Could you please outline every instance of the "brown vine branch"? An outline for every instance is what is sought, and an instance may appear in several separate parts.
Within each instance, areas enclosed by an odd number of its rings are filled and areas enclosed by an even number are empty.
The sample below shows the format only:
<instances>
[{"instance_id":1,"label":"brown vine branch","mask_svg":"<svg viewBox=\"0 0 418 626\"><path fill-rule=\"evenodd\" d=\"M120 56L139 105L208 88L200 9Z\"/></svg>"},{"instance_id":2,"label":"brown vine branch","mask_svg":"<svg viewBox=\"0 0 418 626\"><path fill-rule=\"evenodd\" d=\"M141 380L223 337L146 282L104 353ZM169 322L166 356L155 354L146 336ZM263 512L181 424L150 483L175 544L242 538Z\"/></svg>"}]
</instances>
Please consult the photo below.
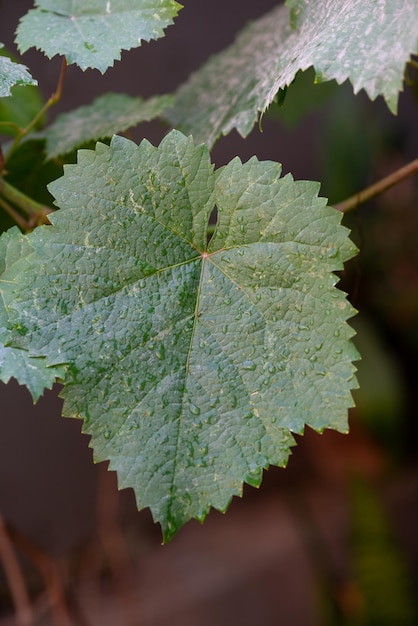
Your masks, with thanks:
<instances>
[{"instance_id":1,"label":"brown vine branch","mask_svg":"<svg viewBox=\"0 0 418 626\"><path fill-rule=\"evenodd\" d=\"M16 622L18 626L30 626L33 622L33 613L24 579L22 573L13 545L2 516L0 514L0 556L7 579L15 608Z\"/></svg>"},{"instance_id":2,"label":"brown vine branch","mask_svg":"<svg viewBox=\"0 0 418 626\"><path fill-rule=\"evenodd\" d=\"M391 187L418 173L418 159L415 160L372 185L341 202L335 205L336 209L344 213L346 213L355 209L361 204L366 202L385 191Z\"/></svg>"},{"instance_id":3,"label":"brown vine branch","mask_svg":"<svg viewBox=\"0 0 418 626\"><path fill-rule=\"evenodd\" d=\"M71 626L71 621L68 608L64 582L58 565L53 558L49 556L41 550L17 529L9 526L7 530L10 538L17 547L36 565L44 579L49 607L51 609L54 626Z\"/></svg>"}]
</instances>

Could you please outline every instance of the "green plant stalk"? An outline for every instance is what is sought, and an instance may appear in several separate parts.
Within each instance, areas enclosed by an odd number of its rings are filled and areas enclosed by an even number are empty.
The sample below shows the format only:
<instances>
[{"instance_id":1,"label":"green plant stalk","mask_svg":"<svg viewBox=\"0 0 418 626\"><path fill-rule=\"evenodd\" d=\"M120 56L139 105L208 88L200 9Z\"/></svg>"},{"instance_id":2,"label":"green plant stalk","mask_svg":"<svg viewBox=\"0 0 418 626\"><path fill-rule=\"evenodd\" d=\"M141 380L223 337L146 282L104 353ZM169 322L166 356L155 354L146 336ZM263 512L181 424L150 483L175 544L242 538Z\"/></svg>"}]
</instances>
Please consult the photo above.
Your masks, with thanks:
<instances>
[{"instance_id":1,"label":"green plant stalk","mask_svg":"<svg viewBox=\"0 0 418 626\"><path fill-rule=\"evenodd\" d=\"M30 218L35 218L44 220L48 214L52 212L51 208L41 204L27 196L4 180L0 180L0 193L5 199L18 207Z\"/></svg>"},{"instance_id":2,"label":"green plant stalk","mask_svg":"<svg viewBox=\"0 0 418 626\"><path fill-rule=\"evenodd\" d=\"M5 160L7 161L19 145L22 139L32 131L36 126L39 121L51 107L57 103L61 98L64 80L67 65L65 56L62 63L56 90L28 125L24 128L19 129L8 152Z\"/></svg>"},{"instance_id":3,"label":"green plant stalk","mask_svg":"<svg viewBox=\"0 0 418 626\"><path fill-rule=\"evenodd\" d=\"M28 222L26 222L22 216L1 197L0 198L0 207L18 224L21 229L25 232L30 229Z\"/></svg>"},{"instance_id":4,"label":"green plant stalk","mask_svg":"<svg viewBox=\"0 0 418 626\"><path fill-rule=\"evenodd\" d=\"M21 130L17 123L6 121L0 121L0 127L9 128L13 129L16 133L19 133Z\"/></svg>"},{"instance_id":5,"label":"green plant stalk","mask_svg":"<svg viewBox=\"0 0 418 626\"><path fill-rule=\"evenodd\" d=\"M335 205L336 209L344 213L354 210L361 204L366 202L385 191L391 187L418 173L418 159L415 160L372 185L341 202Z\"/></svg>"}]
</instances>

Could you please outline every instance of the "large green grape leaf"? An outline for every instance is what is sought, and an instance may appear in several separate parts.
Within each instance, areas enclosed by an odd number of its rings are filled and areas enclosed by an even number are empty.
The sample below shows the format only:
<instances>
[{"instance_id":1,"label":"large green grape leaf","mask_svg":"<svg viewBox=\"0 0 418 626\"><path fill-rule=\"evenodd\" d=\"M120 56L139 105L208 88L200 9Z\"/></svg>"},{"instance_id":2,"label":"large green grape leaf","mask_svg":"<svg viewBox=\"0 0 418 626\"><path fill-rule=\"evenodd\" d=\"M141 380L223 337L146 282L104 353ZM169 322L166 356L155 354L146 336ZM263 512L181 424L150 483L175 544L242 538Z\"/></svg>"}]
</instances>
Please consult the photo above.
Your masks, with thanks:
<instances>
[{"instance_id":1,"label":"large green grape leaf","mask_svg":"<svg viewBox=\"0 0 418 626\"><path fill-rule=\"evenodd\" d=\"M173 0L36 0L37 7L29 11L22 19L17 30L16 41L22 53L32 47L40 49L50 58L58 54L65 56L69 64L75 63L83 69L96 68L103 73L119 59L122 50L127 50L139 46L142 40L147 41L163 36L165 28L173 23L173 19L182 6Z\"/></svg>"},{"instance_id":2,"label":"large green grape leaf","mask_svg":"<svg viewBox=\"0 0 418 626\"><path fill-rule=\"evenodd\" d=\"M164 110L171 105L173 97L170 95L158 96L145 100L139 97L132 97L126 94L108 93L97 98L91 104L80 107L70 112L59 115L52 125L45 131L47 157L52 158L70 152L81 145L93 140L105 139L117 133L122 132L144 121L148 121L161 115Z\"/></svg>"},{"instance_id":3,"label":"large green grape leaf","mask_svg":"<svg viewBox=\"0 0 418 626\"><path fill-rule=\"evenodd\" d=\"M0 42L0 97L11 96L11 88L15 85L36 85L37 83L30 74L27 68L23 65L13 61L7 56L5 56L3 48L5 47Z\"/></svg>"},{"instance_id":4,"label":"large green grape leaf","mask_svg":"<svg viewBox=\"0 0 418 626\"><path fill-rule=\"evenodd\" d=\"M37 358L30 356L26 350L5 346L4 343L8 337L7 325L8 318L2 295L5 284L12 285L15 279L17 266L23 259L30 255L32 251L26 239L20 232L16 226L0 236L0 380L6 383L13 377L17 379L19 383L26 386L31 393L34 400L38 400L45 388L51 388L57 378L62 378L64 374L63 366L48 367L44 358Z\"/></svg>"},{"instance_id":5,"label":"large green grape leaf","mask_svg":"<svg viewBox=\"0 0 418 626\"><path fill-rule=\"evenodd\" d=\"M399 92L402 88L404 68L411 55L418 53L418 2L414 0L318 0L288 0L288 6L279 6L245 28L230 47L212 58L179 89L174 109L167 112L168 119L175 125L211 146L221 134L227 134L235 127L244 137L251 131L259 113L267 109L279 91L292 83L297 72L315 66L317 81L336 80L339 84L349 78L356 92L364 88L372 100L382 94L392 111L396 112Z\"/></svg>"},{"instance_id":6,"label":"large green grape leaf","mask_svg":"<svg viewBox=\"0 0 418 626\"><path fill-rule=\"evenodd\" d=\"M286 464L294 433L301 433L306 423L320 432L326 427L347 431L347 409L352 403L350 389L356 386L352 361L358 356L350 340L353 332L346 321L353 313L333 274L356 251L340 221L342 215L317 196L318 183L294 181L290 175L280 178L280 164L252 159L244 165L238 158L214 173L206 145L195 147L191 139L173 130L156 149L145 140L138 146L122 137L114 137L110 146L98 143L95 151L80 150L77 164L65 166L63 177L49 186L61 209L50 216L53 226L39 227L27 237L34 252L13 285L5 292L15 345L47 359L48 365L67 363L64 414L84 418L84 431L91 434L96 460L110 459L110 467L118 472L120 487L134 487L139 509L149 505L167 540L192 516L202 521L211 506L224 511L233 495L241 494L243 481L259 485L263 467ZM218 212L216 232L207 246L207 226L215 204Z\"/></svg>"}]
</instances>

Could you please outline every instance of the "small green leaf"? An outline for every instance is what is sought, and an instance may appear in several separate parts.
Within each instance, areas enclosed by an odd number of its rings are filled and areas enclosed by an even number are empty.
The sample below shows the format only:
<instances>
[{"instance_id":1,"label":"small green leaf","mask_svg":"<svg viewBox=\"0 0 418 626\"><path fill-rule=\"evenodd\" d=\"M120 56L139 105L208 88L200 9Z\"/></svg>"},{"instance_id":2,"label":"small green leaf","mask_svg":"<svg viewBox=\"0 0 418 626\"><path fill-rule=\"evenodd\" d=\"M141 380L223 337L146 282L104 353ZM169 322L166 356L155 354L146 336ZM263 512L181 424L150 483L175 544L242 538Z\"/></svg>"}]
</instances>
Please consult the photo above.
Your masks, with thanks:
<instances>
[{"instance_id":1,"label":"small green leaf","mask_svg":"<svg viewBox=\"0 0 418 626\"><path fill-rule=\"evenodd\" d=\"M16 274L16 267L22 259L31 254L32 250L18 229L14 227L0 237L0 380L6 383L13 377L21 384L27 387L36 402L46 388L51 388L56 379L63 378L64 368L60 366L48 367L44 358L35 358L30 356L26 350L5 346L4 343L8 337L8 332L6 328L8 322L8 318L2 295L4 286L13 284Z\"/></svg>"},{"instance_id":2,"label":"small green leaf","mask_svg":"<svg viewBox=\"0 0 418 626\"><path fill-rule=\"evenodd\" d=\"M14 345L46 358L49 365L67 363L64 414L84 418L97 460L109 459L122 487L134 487L139 509L149 505L167 540L190 518L204 519L211 506L225 511L233 495L241 494L243 481L259 486L264 467L286 464L294 433L302 433L306 423L320 431L327 427L347 431L347 407L352 406L351 389L356 386L352 361L358 357L350 339L354 332L345 322L353 313L333 274L356 251L340 221L342 215L317 196L318 183L294 181L290 175L280 178L280 165L253 159L243 165L238 158L214 173L206 145L195 147L192 140L173 130L156 149L145 140L138 146L123 138L114 136L110 146L98 144L95 151L80 150L77 164L65 166L64 176L49 187L61 209L49 217L54 225L38 228L27 237L34 252L22 266L18 279L4 291L10 316ZM215 204L219 212L213 240L207 246L207 226Z\"/></svg>"},{"instance_id":3,"label":"small green leaf","mask_svg":"<svg viewBox=\"0 0 418 626\"><path fill-rule=\"evenodd\" d=\"M29 124L42 108L43 104L43 100L39 89L32 80L30 84L16 84L11 88L10 93L11 97L0 99L0 122L6 122L14 124L20 128L24 128ZM16 135L16 128L2 124L0 127L2 134ZM7 57L16 65L15 60L10 53L3 48L0 51L0 64L2 63L2 59ZM42 124L42 120L40 120L37 129Z\"/></svg>"},{"instance_id":4,"label":"small green leaf","mask_svg":"<svg viewBox=\"0 0 418 626\"><path fill-rule=\"evenodd\" d=\"M287 6L278 6L243 30L234 43L224 51L213 57L179 89L174 108L165 114L172 124L211 146L221 134L227 134L235 127L244 138L251 130L259 113L265 111L281 89L291 84L299 70L305 70L311 66L315 67L317 83L334 79L340 84L349 78L356 93L364 88L372 100L382 94L392 112L396 112L398 96L403 84L404 68L411 55L418 53L418 40L417 29L410 26L418 24L418 3L414 0L407 0L401 3L397 0L314 0L288 0L287 4L292 8L291 17Z\"/></svg>"},{"instance_id":5,"label":"small green leaf","mask_svg":"<svg viewBox=\"0 0 418 626\"><path fill-rule=\"evenodd\" d=\"M37 83L30 74L27 68L23 65L13 61L5 55L3 50L4 46L0 42L0 97L11 96L11 88L15 85L36 85Z\"/></svg>"},{"instance_id":6,"label":"small green leaf","mask_svg":"<svg viewBox=\"0 0 418 626\"><path fill-rule=\"evenodd\" d=\"M22 53L32 47L40 49L50 58L58 54L65 56L69 64L75 63L83 69L92 68L98 69L103 73L119 59L122 50L127 50L139 46L142 40L147 41L163 36L165 28L170 25L182 6L173 0L37 0L37 8L31 10L22 19L18 27L16 41Z\"/></svg>"},{"instance_id":7,"label":"small green leaf","mask_svg":"<svg viewBox=\"0 0 418 626\"><path fill-rule=\"evenodd\" d=\"M107 93L95 99L93 103L83 106L68 113L59 115L55 121L45 132L47 155L50 158L65 154L92 140L104 139L135 126L141 122L148 121L161 115L163 111L172 104L173 97L169 95L157 96L145 101L138 97L132 97L126 94Z\"/></svg>"}]
</instances>

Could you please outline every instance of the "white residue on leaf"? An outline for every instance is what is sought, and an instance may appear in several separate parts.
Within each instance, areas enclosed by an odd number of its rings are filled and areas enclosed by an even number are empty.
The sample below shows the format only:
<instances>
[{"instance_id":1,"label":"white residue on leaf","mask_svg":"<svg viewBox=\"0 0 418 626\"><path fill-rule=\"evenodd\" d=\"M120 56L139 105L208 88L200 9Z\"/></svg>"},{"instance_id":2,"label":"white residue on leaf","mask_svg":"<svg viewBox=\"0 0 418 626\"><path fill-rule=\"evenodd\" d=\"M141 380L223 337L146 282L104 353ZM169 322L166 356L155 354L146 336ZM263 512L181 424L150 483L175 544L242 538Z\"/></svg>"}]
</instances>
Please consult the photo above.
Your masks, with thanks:
<instances>
[{"instance_id":1,"label":"white residue on leaf","mask_svg":"<svg viewBox=\"0 0 418 626\"><path fill-rule=\"evenodd\" d=\"M138 213L138 212L143 213L145 212L145 209L140 204L135 201L134 194L134 192L131 188L129 191L129 199L133 209Z\"/></svg>"}]
</instances>

